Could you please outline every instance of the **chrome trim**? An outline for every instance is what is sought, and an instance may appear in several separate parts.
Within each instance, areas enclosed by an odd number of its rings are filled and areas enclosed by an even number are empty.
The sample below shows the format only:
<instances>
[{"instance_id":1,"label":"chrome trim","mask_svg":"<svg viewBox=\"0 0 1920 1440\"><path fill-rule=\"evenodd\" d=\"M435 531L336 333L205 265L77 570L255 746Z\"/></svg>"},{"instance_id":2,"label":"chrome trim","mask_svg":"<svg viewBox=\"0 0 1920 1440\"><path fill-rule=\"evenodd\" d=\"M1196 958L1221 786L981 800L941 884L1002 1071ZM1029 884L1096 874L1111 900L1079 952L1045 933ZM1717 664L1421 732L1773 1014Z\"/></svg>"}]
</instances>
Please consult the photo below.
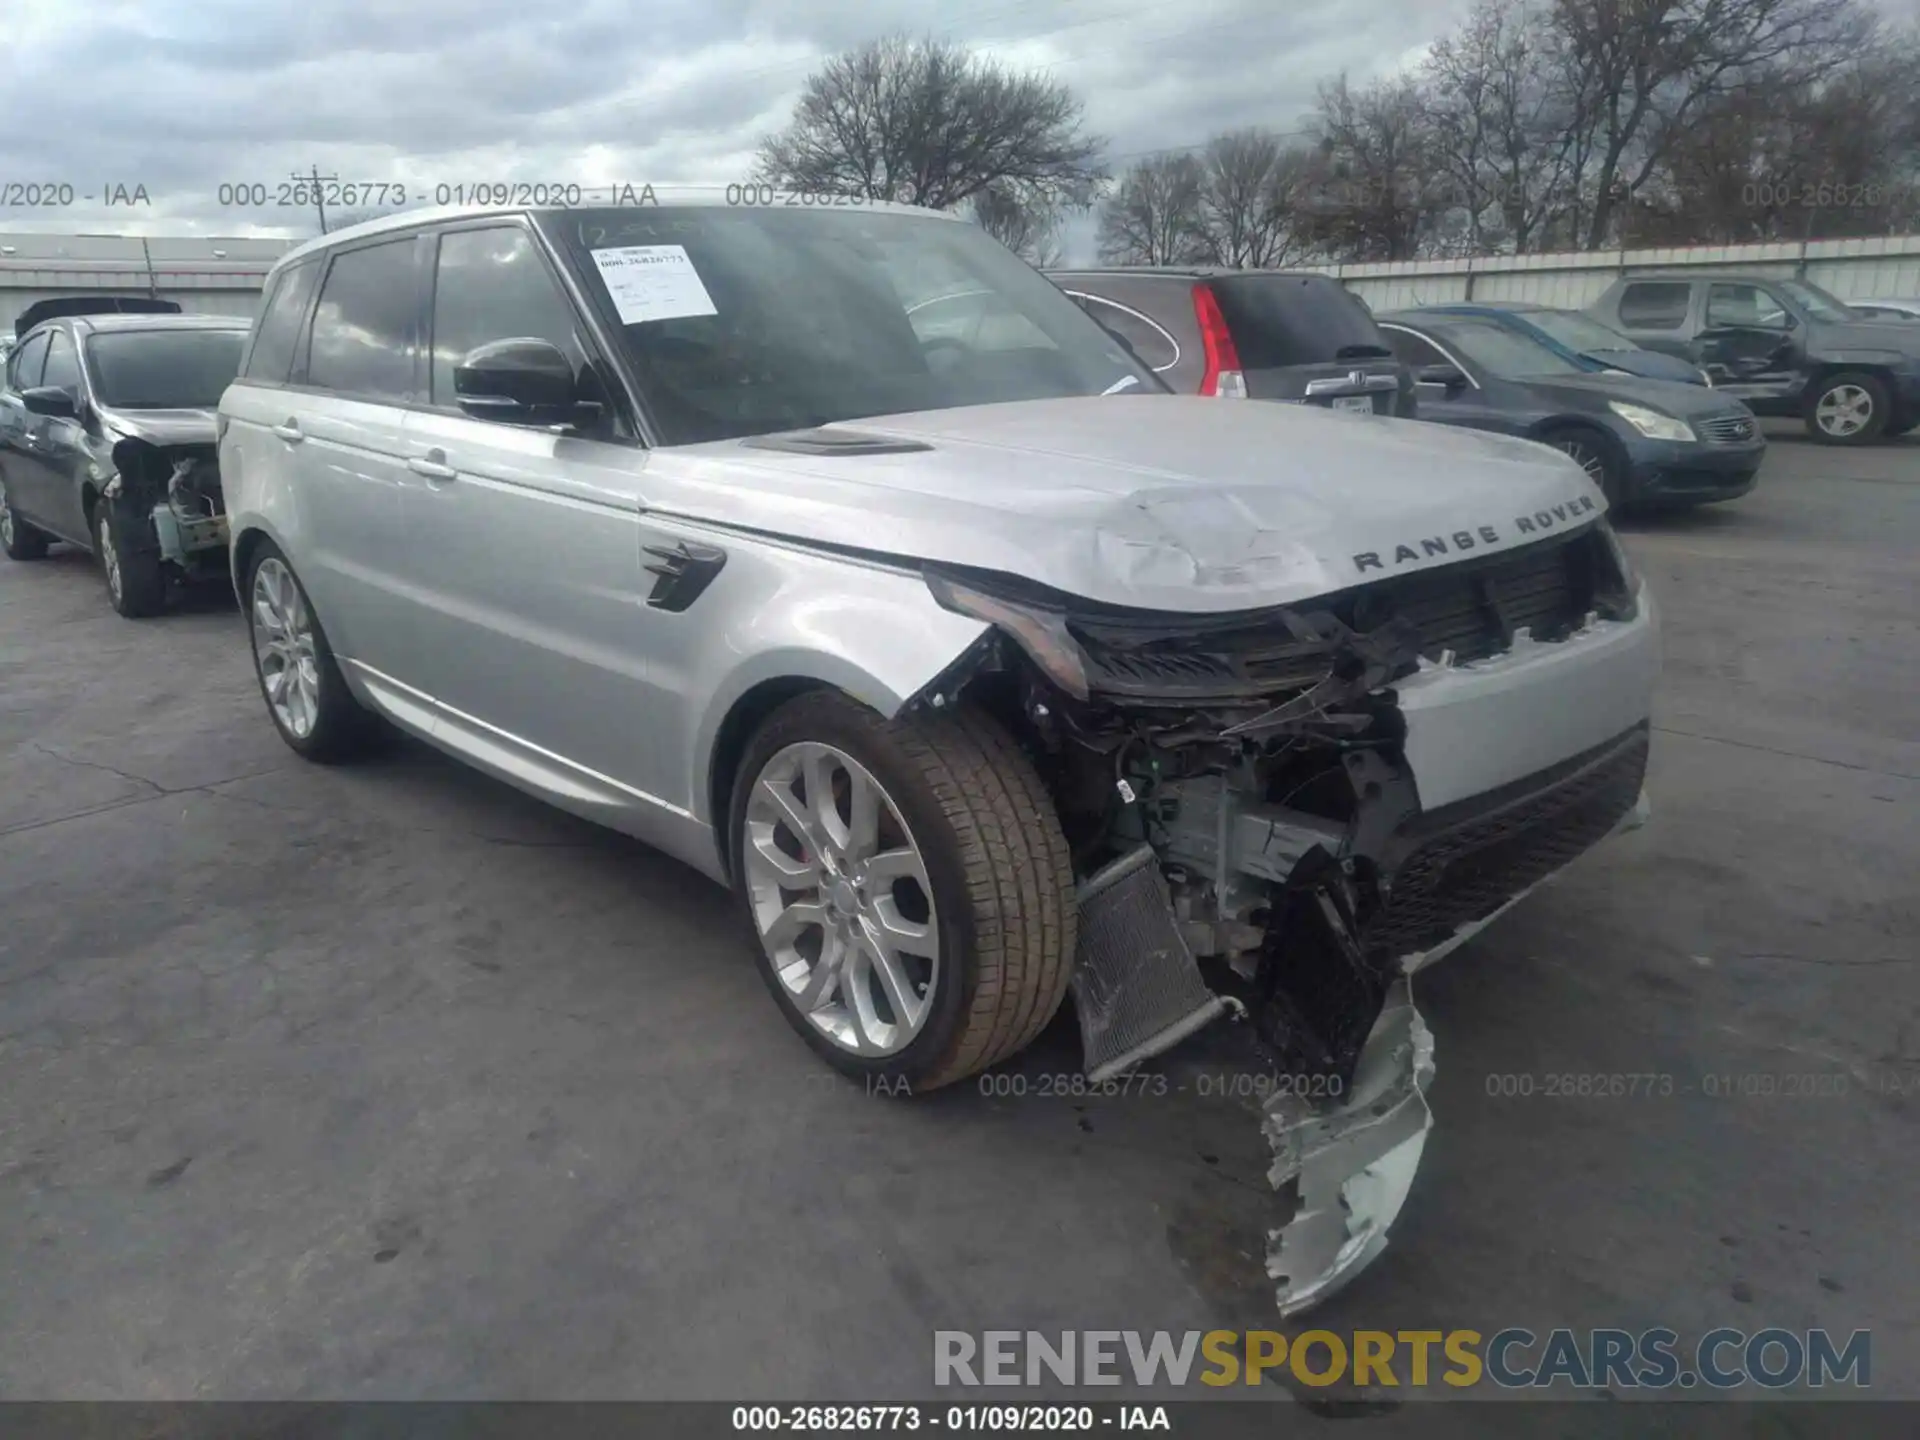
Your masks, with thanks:
<instances>
[{"instance_id":1,"label":"chrome trim","mask_svg":"<svg viewBox=\"0 0 1920 1440\"><path fill-rule=\"evenodd\" d=\"M1388 374L1370 374L1356 369L1343 379L1324 378L1307 382L1304 393L1308 395L1365 393L1395 391L1399 386L1398 376Z\"/></svg>"},{"instance_id":2,"label":"chrome trim","mask_svg":"<svg viewBox=\"0 0 1920 1440\"><path fill-rule=\"evenodd\" d=\"M1436 338L1405 326L1382 321L1378 328L1405 334L1431 345L1459 370L1473 389L1478 390L1482 388L1469 370L1458 357ZM1409 366L1414 372L1417 387L1417 368Z\"/></svg>"},{"instance_id":3,"label":"chrome trim","mask_svg":"<svg viewBox=\"0 0 1920 1440\"><path fill-rule=\"evenodd\" d=\"M1158 367L1149 367L1153 374L1161 374L1177 365L1180 361L1183 351L1176 337L1151 317L1138 310L1103 296L1063 288L1070 297L1110 306L1138 320L1152 328L1162 336L1173 349L1174 358L1165 365Z\"/></svg>"}]
</instances>

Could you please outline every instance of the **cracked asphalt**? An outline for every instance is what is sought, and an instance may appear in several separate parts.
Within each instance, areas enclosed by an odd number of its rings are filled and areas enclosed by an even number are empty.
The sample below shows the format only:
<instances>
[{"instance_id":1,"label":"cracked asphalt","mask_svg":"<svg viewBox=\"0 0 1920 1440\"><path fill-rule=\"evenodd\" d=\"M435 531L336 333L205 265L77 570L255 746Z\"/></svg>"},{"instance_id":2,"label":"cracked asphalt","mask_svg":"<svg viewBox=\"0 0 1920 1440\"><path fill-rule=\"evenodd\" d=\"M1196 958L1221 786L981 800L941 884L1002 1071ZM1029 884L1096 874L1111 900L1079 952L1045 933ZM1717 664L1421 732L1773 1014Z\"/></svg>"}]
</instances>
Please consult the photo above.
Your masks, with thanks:
<instances>
[{"instance_id":1,"label":"cracked asphalt","mask_svg":"<svg viewBox=\"0 0 1920 1440\"><path fill-rule=\"evenodd\" d=\"M40 565L0 563L0 1397L22 1398L911 1398L929 1395L934 1329L1231 1328L1272 1322L1256 1260L1270 1209L1262 1144L1245 1109L1196 1089L1087 1101L1039 1094L1077 1064L1075 1035L1059 1024L1014 1068L1028 1095L993 1097L970 1085L912 1102L872 1097L822 1071L773 1010L724 896L670 860L557 813L413 744L356 769L312 768L281 746L262 711L236 609L217 593L145 624L116 618L86 557L60 552ZM1387 1256L1311 1322L1333 1328L1626 1326L1872 1329L1876 1394L1916 1396L1920 936L1920 444L1835 453L1779 430L1757 493L1725 508L1630 523L1629 544L1664 606L1667 650L1646 829L1593 854L1416 984L1436 1041L1435 1132ZM1549 1094L1608 1075L1657 1076L1632 1098Z\"/></svg>"}]
</instances>

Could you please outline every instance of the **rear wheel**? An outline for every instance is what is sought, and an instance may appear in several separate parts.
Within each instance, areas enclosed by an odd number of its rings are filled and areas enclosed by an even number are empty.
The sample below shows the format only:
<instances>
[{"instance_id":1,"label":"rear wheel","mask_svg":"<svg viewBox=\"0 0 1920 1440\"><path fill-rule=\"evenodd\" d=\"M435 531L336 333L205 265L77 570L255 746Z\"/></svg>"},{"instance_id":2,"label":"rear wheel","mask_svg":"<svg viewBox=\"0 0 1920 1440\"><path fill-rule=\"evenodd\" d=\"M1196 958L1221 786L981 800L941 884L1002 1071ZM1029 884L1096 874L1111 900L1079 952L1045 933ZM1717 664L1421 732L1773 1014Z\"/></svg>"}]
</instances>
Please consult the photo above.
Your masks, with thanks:
<instances>
[{"instance_id":1,"label":"rear wheel","mask_svg":"<svg viewBox=\"0 0 1920 1440\"><path fill-rule=\"evenodd\" d=\"M1610 506L1618 506L1624 503L1624 467L1614 448L1597 433L1581 429L1570 428L1551 432L1542 437L1543 442L1570 455L1602 490Z\"/></svg>"},{"instance_id":2,"label":"rear wheel","mask_svg":"<svg viewBox=\"0 0 1920 1440\"><path fill-rule=\"evenodd\" d=\"M114 501L103 497L95 505L93 520L96 556L102 568L110 601L117 613L127 618L146 618L161 613L166 607L167 579L158 550L137 545L128 522Z\"/></svg>"},{"instance_id":3,"label":"rear wheel","mask_svg":"<svg viewBox=\"0 0 1920 1440\"><path fill-rule=\"evenodd\" d=\"M1890 417L1890 402L1885 385L1875 376L1862 372L1844 372L1817 382L1810 393L1805 421L1809 434L1820 443L1847 445L1871 443L1886 431Z\"/></svg>"},{"instance_id":4,"label":"rear wheel","mask_svg":"<svg viewBox=\"0 0 1920 1440\"><path fill-rule=\"evenodd\" d=\"M257 677L272 721L286 743L304 758L328 764L365 753L385 737L382 722L353 698L304 591L283 554L269 541L260 541L251 558L245 590L250 633Z\"/></svg>"},{"instance_id":5,"label":"rear wheel","mask_svg":"<svg viewBox=\"0 0 1920 1440\"><path fill-rule=\"evenodd\" d=\"M17 516L9 506L4 478L0 478L0 546L9 558L18 561L28 561L43 558L47 553L50 541L47 536Z\"/></svg>"},{"instance_id":6,"label":"rear wheel","mask_svg":"<svg viewBox=\"0 0 1920 1440\"><path fill-rule=\"evenodd\" d=\"M845 1074L925 1090L961 1080L1019 1051L1045 1027L1064 999L1074 957L1077 918L1069 851L1052 802L1031 763L1006 731L985 715L968 712L888 721L841 694L823 691L802 695L774 714L750 743L737 779L730 815L733 869L756 939L763 978L789 1022L816 1052Z\"/></svg>"}]
</instances>

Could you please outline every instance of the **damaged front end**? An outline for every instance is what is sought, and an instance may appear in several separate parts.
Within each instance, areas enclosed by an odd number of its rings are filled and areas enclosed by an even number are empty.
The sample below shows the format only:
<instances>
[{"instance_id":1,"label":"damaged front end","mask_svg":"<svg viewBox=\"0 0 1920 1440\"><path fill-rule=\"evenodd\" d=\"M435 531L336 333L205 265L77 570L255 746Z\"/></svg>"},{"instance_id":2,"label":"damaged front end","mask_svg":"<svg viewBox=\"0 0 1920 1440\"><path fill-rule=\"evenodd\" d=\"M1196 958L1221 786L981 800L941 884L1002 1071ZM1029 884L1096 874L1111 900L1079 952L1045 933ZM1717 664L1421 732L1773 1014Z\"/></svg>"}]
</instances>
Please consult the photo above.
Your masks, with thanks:
<instances>
[{"instance_id":1,"label":"damaged front end","mask_svg":"<svg viewBox=\"0 0 1920 1440\"><path fill-rule=\"evenodd\" d=\"M179 578L194 581L225 577L229 527L214 443L160 443L132 434L116 441L111 450L112 473L100 492L103 501L114 506L128 533L139 536Z\"/></svg>"},{"instance_id":2,"label":"damaged front end","mask_svg":"<svg viewBox=\"0 0 1920 1440\"><path fill-rule=\"evenodd\" d=\"M1604 647L1636 619L1636 600L1610 533L1597 525L1495 558L1373 584L1288 607L1223 615L1138 613L1089 604L999 576L929 567L926 578L939 604L994 626L910 705L982 705L1023 738L1050 784L1080 879L1081 935L1073 988L1090 1077L1100 1081L1161 1053L1226 1012L1247 1018L1276 1074L1293 1078L1263 1110L1285 1214L1272 1232L1268 1266L1283 1314L1314 1305L1380 1254L1424 1147L1433 1042L1412 1003L1407 973L1451 947L1637 812L1648 747L1645 720L1514 782L1424 809L1398 690L1414 678L1526 652Z\"/></svg>"}]
</instances>

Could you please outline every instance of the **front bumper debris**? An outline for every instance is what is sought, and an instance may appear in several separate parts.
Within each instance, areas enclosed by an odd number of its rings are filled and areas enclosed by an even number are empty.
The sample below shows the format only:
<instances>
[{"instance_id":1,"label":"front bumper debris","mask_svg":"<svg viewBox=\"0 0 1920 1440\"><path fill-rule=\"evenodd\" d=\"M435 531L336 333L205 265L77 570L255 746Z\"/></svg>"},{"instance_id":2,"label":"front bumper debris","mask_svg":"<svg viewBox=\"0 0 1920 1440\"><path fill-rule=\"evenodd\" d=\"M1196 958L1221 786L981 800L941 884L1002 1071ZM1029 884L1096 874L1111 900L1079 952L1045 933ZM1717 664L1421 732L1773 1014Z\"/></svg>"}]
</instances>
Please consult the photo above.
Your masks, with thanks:
<instances>
[{"instance_id":1,"label":"front bumper debris","mask_svg":"<svg viewBox=\"0 0 1920 1440\"><path fill-rule=\"evenodd\" d=\"M1409 1193L1432 1121L1424 1095L1434 1072L1432 1036L1413 1005L1407 980L1396 982L1366 1042L1349 1091L1334 1102L1314 1101L1288 1090L1274 1095L1264 1105L1263 1129L1276 1156L1268 1178L1293 1206L1289 1220L1270 1232L1266 1271L1275 1284L1279 1314L1288 1317L1320 1303L1376 1259L1386 1246L1388 1231Z\"/></svg>"}]
</instances>

